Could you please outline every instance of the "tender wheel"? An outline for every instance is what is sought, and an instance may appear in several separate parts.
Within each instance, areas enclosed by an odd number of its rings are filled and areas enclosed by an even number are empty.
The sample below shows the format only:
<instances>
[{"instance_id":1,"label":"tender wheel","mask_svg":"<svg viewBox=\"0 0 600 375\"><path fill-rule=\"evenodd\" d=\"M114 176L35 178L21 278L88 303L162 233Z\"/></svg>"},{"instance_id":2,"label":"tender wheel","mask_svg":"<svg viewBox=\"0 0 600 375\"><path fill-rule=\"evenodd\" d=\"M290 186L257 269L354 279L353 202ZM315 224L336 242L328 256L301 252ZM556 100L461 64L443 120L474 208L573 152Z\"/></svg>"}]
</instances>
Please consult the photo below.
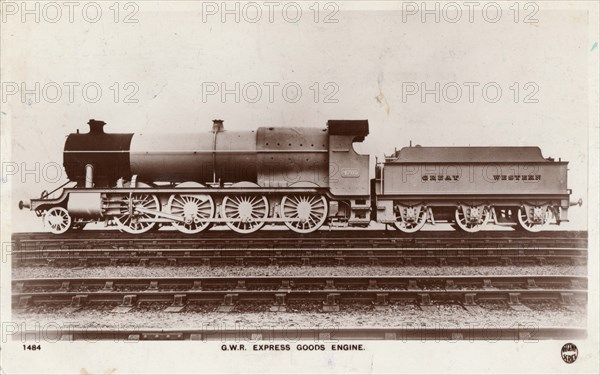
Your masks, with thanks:
<instances>
[{"instance_id":1,"label":"tender wheel","mask_svg":"<svg viewBox=\"0 0 600 375\"><path fill-rule=\"evenodd\" d=\"M526 206L518 209L518 221L521 228L529 232L538 232L544 229L551 219L552 213L549 207L531 206Z\"/></svg>"},{"instance_id":2,"label":"tender wheel","mask_svg":"<svg viewBox=\"0 0 600 375\"><path fill-rule=\"evenodd\" d=\"M315 231L320 228L327 218L327 210L328 212L327 202L324 196L294 195L296 196L283 196L280 208L281 217L291 221L285 221L285 225L293 231L299 233L309 233Z\"/></svg>"},{"instance_id":3,"label":"tender wheel","mask_svg":"<svg viewBox=\"0 0 600 375\"><path fill-rule=\"evenodd\" d=\"M52 233L57 234L61 234L65 232L70 229L72 223L72 219L68 212L65 208L61 207L54 207L45 212L43 220L45 225L49 228Z\"/></svg>"},{"instance_id":4,"label":"tender wheel","mask_svg":"<svg viewBox=\"0 0 600 375\"><path fill-rule=\"evenodd\" d=\"M463 230L470 233L474 233L480 231L488 222L490 218L490 212L488 208L484 206L466 206L462 205L456 208L455 215L456 224Z\"/></svg>"},{"instance_id":5,"label":"tender wheel","mask_svg":"<svg viewBox=\"0 0 600 375\"><path fill-rule=\"evenodd\" d=\"M182 217L184 221L180 222L174 221L172 225L181 232L189 234L193 234L201 232L209 228L211 223L206 220L214 218L215 210L214 202L211 196L204 194L174 194L169 198L167 210L170 214Z\"/></svg>"},{"instance_id":6,"label":"tender wheel","mask_svg":"<svg viewBox=\"0 0 600 375\"><path fill-rule=\"evenodd\" d=\"M145 210L156 212L160 211L160 203L158 199L155 195L142 193L134 193L130 195L128 194L123 196L120 207L120 214L114 219L118 227L125 232L133 234L140 234L148 231L154 227L156 223L150 220L157 218L157 215Z\"/></svg>"},{"instance_id":7,"label":"tender wheel","mask_svg":"<svg viewBox=\"0 0 600 375\"><path fill-rule=\"evenodd\" d=\"M236 232L245 234L257 231L264 226L265 221L256 221L256 219L267 219L269 211L268 206L268 199L264 196L259 196L244 195L240 196L227 196L223 198L221 209L221 217L227 220L226 225Z\"/></svg>"},{"instance_id":8,"label":"tender wheel","mask_svg":"<svg viewBox=\"0 0 600 375\"><path fill-rule=\"evenodd\" d=\"M396 206L397 214L397 220L394 225L397 229L405 233L414 233L422 229L425 224L427 220L427 209L423 206L408 207L401 205Z\"/></svg>"}]
</instances>

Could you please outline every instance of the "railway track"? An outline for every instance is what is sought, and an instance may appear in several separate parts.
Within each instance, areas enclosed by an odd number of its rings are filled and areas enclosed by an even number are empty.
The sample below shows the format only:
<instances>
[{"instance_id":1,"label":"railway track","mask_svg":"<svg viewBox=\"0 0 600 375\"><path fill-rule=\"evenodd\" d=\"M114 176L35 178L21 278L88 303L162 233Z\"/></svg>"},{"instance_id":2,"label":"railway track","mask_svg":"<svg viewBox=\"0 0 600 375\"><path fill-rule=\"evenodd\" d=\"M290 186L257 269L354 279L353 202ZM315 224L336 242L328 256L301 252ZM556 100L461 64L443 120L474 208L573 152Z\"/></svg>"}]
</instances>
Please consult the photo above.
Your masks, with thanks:
<instances>
[{"instance_id":1,"label":"railway track","mask_svg":"<svg viewBox=\"0 0 600 375\"><path fill-rule=\"evenodd\" d=\"M587 232L564 231L533 233L526 233L515 231L491 231L466 234L456 231L439 231L421 232L410 236L394 230L346 230L320 231L304 235L284 231L268 230L248 235L235 235L228 231L209 231L199 236L182 236L179 232L167 231L160 231L137 236L115 231L100 231L90 230L57 235L46 233L15 233L12 237L11 250L15 252L21 250L80 249L114 248L133 249L251 249L304 248L393 248L414 247L425 248L440 247L444 248L461 247L518 247L535 249L547 247L562 247L587 248Z\"/></svg>"},{"instance_id":2,"label":"railway track","mask_svg":"<svg viewBox=\"0 0 600 375\"><path fill-rule=\"evenodd\" d=\"M236 266L267 265L357 265L432 266L526 265L585 265L587 261L587 249L568 247L525 248L516 246L500 247L416 248L412 247L396 248L311 248L245 249L221 249L217 250L199 249L148 249L142 250L120 249L66 249L44 250L19 250L13 254L12 261L15 266L111 266L133 265L148 266L187 266L198 265L213 266L232 265Z\"/></svg>"},{"instance_id":3,"label":"railway track","mask_svg":"<svg viewBox=\"0 0 600 375\"><path fill-rule=\"evenodd\" d=\"M134 237L117 232L89 231L72 236L63 237L41 233L20 233L14 235L11 249L13 264L17 266L38 265L149 265L267 265L271 264L314 265L322 264L329 265L458 265L539 264L582 265L587 263L587 232L555 232L532 236L524 236L516 232L489 232L484 235L470 236L459 235L455 232L432 232L416 237L404 237L397 232L379 231L339 231L325 232L304 236L276 231L266 231L266 236L244 236L230 237L228 232L214 231L200 238L178 237L169 232L161 232L147 238Z\"/></svg>"},{"instance_id":4,"label":"railway track","mask_svg":"<svg viewBox=\"0 0 600 375\"><path fill-rule=\"evenodd\" d=\"M313 344L327 343L327 347L343 340L391 340L448 341L452 342L460 340L484 340L494 342L498 340L508 340L532 342L539 340L563 340L586 339L587 329L578 327L543 327L531 325L468 327L450 326L385 328L373 327L348 328L344 327L291 327L245 328L229 329L211 326L198 329L144 329L140 328L120 329L97 328L77 329L70 327L63 329L54 329L19 331L12 334L12 339L24 342L57 341L93 341L110 340L114 342L123 341L169 340L173 341L192 340L242 343L247 342L259 344L263 341L282 341L290 344L291 348L298 350L296 346L304 344L300 341L309 341Z\"/></svg>"},{"instance_id":5,"label":"railway track","mask_svg":"<svg viewBox=\"0 0 600 375\"><path fill-rule=\"evenodd\" d=\"M286 311L289 304L312 303L326 312L339 311L342 304L371 304L376 309L385 309L389 304L402 303L416 304L422 309L433 308L436 303L461 304L465 309L479 311L479 302L506 301L513 309L527 309L522 303L541 301L554 301L566 305L587 303L587 278L579 276L492 276L382 277L268 277L149 278L27 279L12 280L12 303L14 309L25 309L32 305L49 304L67 305L64 312L73 312L89 305L116 305L112 312L127 312L147 304L163 303L169 305L165 311L172 312L182 311L189 304L215 304L218 312L232 312L239 303L268 304L271 311Z\"/></svg>"},{"instance_id":6,"label":"railway track","mask_svg":"<svg viewBox=\"0 0 600 375\"><path fill-rule=\"evenodd\" d=\"M334 312L361 305L373 310L394 311L405 304L435 314L438 305L459 305L474 316L480 316L500 302L502 309L526 310L538 303L551 303L566 309L587 304L587 278L578 276L528 276L292 277L99 278L13 279L12 284L13 311L46 311L47 307L58 308L61 314L75 312L81 309L121 312L139 311L201 312L286 311L315 311ZM140 266L235 265L353 265L442 266L530 265L534 264L587 265L587 232L552 232L533 234L514 232L482 232L467 236L459 232L424 232L412 237L393 231L320 231L306 236L278 231L262 231L260 235L232 236L232 232L210 231L199 237L182 237L176 233L162 231L138 237L113 231L85 231L61 236L42 233L20 233L13 235L11 258L14 266L81 266L136 265ZM585 328L525 326L516 324L511 326L468 327L412 326L376 328L370 327L309 327L290 333L289 327L237 329L196 329L189 327L179 329L133 328L129 330L120 328L43 330L47 340L205 340L248 340L254 342L262 340L437 340L532 340L585 338ZM40 331L17 331L13 338L39 338Z\"/></svg>"}]
</instances>

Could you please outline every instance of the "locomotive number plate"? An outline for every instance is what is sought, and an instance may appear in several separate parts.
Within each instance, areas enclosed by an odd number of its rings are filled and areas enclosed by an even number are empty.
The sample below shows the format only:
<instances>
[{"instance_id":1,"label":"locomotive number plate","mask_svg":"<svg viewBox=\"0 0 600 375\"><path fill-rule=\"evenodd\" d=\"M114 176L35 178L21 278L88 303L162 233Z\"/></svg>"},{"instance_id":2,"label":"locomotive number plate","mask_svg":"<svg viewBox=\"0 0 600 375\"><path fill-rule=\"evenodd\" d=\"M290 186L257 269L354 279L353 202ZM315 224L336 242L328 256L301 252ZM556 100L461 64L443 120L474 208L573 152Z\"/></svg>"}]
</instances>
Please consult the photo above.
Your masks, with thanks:
<instances>
[{"instance_id":1,"label":"locomotive number plate","mask_svg":"<svg viewBox=\"0 0 600 375\"><path fill-rule=\"evenodd\" d=\"M345 178L356 178L360 177L360 173L358 169L350 168L345 168L347 169L342 169L341 174L342 177Z\"/></svg>"}]
</instances>

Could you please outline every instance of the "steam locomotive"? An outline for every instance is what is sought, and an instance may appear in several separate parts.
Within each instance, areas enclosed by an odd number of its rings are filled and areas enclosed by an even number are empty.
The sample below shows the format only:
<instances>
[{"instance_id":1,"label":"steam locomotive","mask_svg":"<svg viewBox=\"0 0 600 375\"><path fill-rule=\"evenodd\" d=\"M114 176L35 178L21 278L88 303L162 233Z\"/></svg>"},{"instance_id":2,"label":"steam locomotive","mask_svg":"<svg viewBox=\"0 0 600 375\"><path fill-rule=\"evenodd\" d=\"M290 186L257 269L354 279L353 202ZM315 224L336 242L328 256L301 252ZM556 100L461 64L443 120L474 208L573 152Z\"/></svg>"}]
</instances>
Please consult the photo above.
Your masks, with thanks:
<instances>
[{"instance_id":1,"label":"steam locomotive","mask_svg":"<svg viewBox=\"0 0 600 375\"><path fill-rule=\"evenodd\" d=\"M28 208L41 217L51 232L58 234L83 228L88 223L102 222L128 233L139 234L164 226L171 226L183 233L194 234L207 230L214 225L225 225L237 233L253 233L267 224L284 226L297 233L313 232L325 224L334 227L367 227L372 222L392 225L402 232L413 233L430 224L449 223L467 232L476 232L489 225L511 226L531 232L541 231L548 224L568 221L571 191L567 187L567 162L544 158L539 147L405 147L375 163L375 179L370 178L370 156L356 153L352 145L364 140L369 132L367 120L328 120L326 128L261 127L254 131L225 131L222 120L213 120L212 132L184 134L113 134L104 132L104 122L91 119L88 123L90 132L69 134L64 147L64 166L69 182L49 193L45 192L37 199L19 203L19 209Z\"/></svg>"}]
</instances>

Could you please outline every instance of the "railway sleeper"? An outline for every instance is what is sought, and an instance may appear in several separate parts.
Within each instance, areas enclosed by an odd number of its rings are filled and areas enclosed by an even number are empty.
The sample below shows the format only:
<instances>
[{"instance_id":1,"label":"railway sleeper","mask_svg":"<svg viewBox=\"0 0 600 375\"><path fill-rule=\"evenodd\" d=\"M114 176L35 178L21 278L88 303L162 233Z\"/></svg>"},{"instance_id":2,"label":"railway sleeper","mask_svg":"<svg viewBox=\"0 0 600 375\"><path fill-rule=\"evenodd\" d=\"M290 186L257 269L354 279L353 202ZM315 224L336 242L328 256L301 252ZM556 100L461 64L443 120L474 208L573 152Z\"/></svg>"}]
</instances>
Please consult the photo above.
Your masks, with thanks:
<instances>
[{"instance_id":1,"label":"railway sleeper","mask_svg":"<svg viewBox=\"0 0 600 375\"><path fill-rule=\"evenodd\" d=\"M540 289L537 285L535 281L535 279L527 279L527 289Z\"/></svg>"},{"instance_id":2,"label":"railway sleeper","mask_svg":"<svg viewBox=\"0 0 600 375\"><path fill-rule=\"evenodd\" d=\"M431 300L431 297L429 293L417 293L420 298L420 300L418 300L418 305L421 309L422 310L427 312L434 311L436 310L436 306L434 306Z\"/></svg>"},{"instance_id":3,"label":"railway sleeper","mask_svg":"<svg viewBox=\"0 0 600 375\"><path fill-rule=\"evenodd\" d=\"M224 313L233 311L239 297L239 294L227 294L224 296L224 300L222 304L218 307L216 311L219 312L224 312Z\"/></svg>"},{"instance_id":4,"label":"railway sleeper","mask_svg":"<svg viewBox=\"0 0 600 375\"><path fill-rule=\"evenodd\" d=\"M137 300L137 295L124 295L122 304L114 308L111 312L116 313L126 313L130 311L134 308L134 305Z\"/></svg>"},{"instance_id":5,"label":"railway sleeper","mask_svg":"<svg viewBox=\"0 0 600 375\"><path fill-rule=\"evenodd\" d=\"M375 301L373 301L373 306L376 311L383 311L387 309L389 305L389 294L387 293L378 293L377 292Z\"/></svg>"},{"instance_id":6,"label":"railway sleeper","mask_svg":"<svg viewBox=\"0 0 600 375\"><path fill-rule=\"evenodd\" d=\"M21 296L18 303L16 311L24 310L31 305L33 301L31 296Z\"/></svg>"},{"instance_id":7,"label":"railway sleeper","mask_svg":"<svg viewBox=\"0 0 600 375\"><path fill-rule=\"evenodd\" d=\"M464 297L465 297L464 301L463 306L476 306L475 299L476 293L465 293Z\"/></svg>"},{"instance_id":8,"label":"railway sleeper","mask_svg":"<svg viewBox=\"0 0 600 375\"><path fill-rule=\"evenodd\" d=\"M586 265L587 263L587 257L572 257L574 258L570 258L572 266L579 266Z\"/></svg>"},{"instance_id":9,"label":"railway sleeper","mask_svg":"<svg viewBox=\"0 0 600 375\"><path fill-rule=\"evenodd\" d=\"M462 307L467 311L473 315L479 315L483 313L483 309L478 305L476 304L475 299L477 294L475 293L465 293L464 298L464 302L462 303Z\"/></svg>"},{"instance_id":10,"label":"railway sleeper","mask_svg":"<svg viewBox=\"0 0 600 375\"><path fill-rule=\"evenodd\" d=\"M573 293L560 293L559 303L563 305L572 305L573 301Z\"/></svg>"},{"instance_id":11,"label":"railway sleeper","mask_svg":"<svg viewBox=\"0 0 600 375\"><path fill-rule=\"evenodd\" d=\"M152 291L158 291L158 281L150 281L150 283L147 289L147 290Z\"/></svg>"},{"instance_id":12,"label":"railway sleeper","mask_svg":"<svg viewBox=\"0 0 600 375\"><path fill-rule=\"evenodd\" d=\"M246 281L244 280L238 280L236 285L234 289L235 290L241 291L243 290L247 290L246 283Z\"/></svg>"},{"instance_id":13,"label":"railway sleeper","mask_svg":"<svg viewBox=\"0 0 600 375\"><path fill-rule=\"evenodd\" d=\"M187 296L184 294L175 294L174 297L173 303L163 311L168 312L173 312L173 313L182 311L185 307L187 303Z\"/></svg>"},{"instance_id":14,"label":"railway sleeper","mask_svg":"<svg viewBox=\"0 0 600 375\"><path fill-rule=\"evenodd\" d=\"M530 309L522 304L520 300L521 294L522 293L508 293L508 298L509 296L508 302L508 306L517 311L530 311Z\"/></svg>"},{"instance_id":15,"label":"railway sleeper","mask_svg":"<svg viewBox=\"0 0 600 375\"><path fill-rule=\"evenodd\" d=\"M285 280L285 279L281 281L281 285L279 289L280 290L291 290L292 285L293 287L293 282L289 281L291 280Z\"/></svg>"},{"instance_id":16,"label":"railway sleeper","mask_svg":"<svg viewBox=\"0 0 600 375\"><path fill-rule=\"evenodd\" d=\"M272 312L285 312L287 311L286 300L287 294L285 293L276 293L275 295L275 299L273 305L271 305L270 310Z\"/></svg>"},{"instance_id":17,"label":"railway sleeper","mask_svg":"<svg viewBox=\"0 0 600 375\"><path fill-rule=\"evenodd\" d=\"M24 291L25 282L17 282L14 287L15 292L19 292L19 293Z\"/></svg>"},{"instance_id":18,"label":"railway sleeper","mask_svg":"<svg viewBox=\"0 0 600 375\"><path fill-rule=\"evenodd\" d=\"M323 305L322 310L324 312L339 312L340 308L339 302L340 298L340 293L329 293L326 297L325 301L323 301Z\"/></svg>"},{"instance_id":19,"label":"railway sleeper","mask_svg":"<svg viewBox=\"0 0 600 375\"><path fill-rule=\"evenodd\" d=\"M584 287L581 282L581 281L576 279L572 279L570 282L572 288L576 289L580 289Z\"/></svg>"},{"instance_id":20,"label":"railway sleeper","mask_svg":"<svg viewBox=\"0 0 600 375\"><path fill-rule=\"evenodd\" d=\"M70 282L68 281L63 281L61 284L61 288L60 286L59 291L64 292L65 292L69 291L70 287Z\"/></svg>"},{"instance_id":21,"label":"railway sleeper","mask_svg":"<svg viewBox=\"0 0 600 375\"><path fill-rule=\"evenodd\" d=\"M88 295L77 295L72 297L71 305L63 308L60 311L63 313L72 313L77 311L83 308L85 306L84 305L88 303Z\"/></svg>"},{"instance_id":22,"label":"railway sleeper","mask_svg":"<svg viewBox=\"0 0 600 375\"><path fill-rule=\"evenodd\" d=\"M417 285L417 281L415 280L409 280L407 288L407 290L420 290L420 289Z\"/></svg>"},{"instance_id":23,"label":"railway sleeper","mask_svg":"<svg viewBox=\"0 0 600 375\"><path fill-rule=\"evenodd\" d=\"M324 286L324 290L336 290L337 288L335 287L334 280L326 280L326 285Z\"/></svg>"}]
</instances>

